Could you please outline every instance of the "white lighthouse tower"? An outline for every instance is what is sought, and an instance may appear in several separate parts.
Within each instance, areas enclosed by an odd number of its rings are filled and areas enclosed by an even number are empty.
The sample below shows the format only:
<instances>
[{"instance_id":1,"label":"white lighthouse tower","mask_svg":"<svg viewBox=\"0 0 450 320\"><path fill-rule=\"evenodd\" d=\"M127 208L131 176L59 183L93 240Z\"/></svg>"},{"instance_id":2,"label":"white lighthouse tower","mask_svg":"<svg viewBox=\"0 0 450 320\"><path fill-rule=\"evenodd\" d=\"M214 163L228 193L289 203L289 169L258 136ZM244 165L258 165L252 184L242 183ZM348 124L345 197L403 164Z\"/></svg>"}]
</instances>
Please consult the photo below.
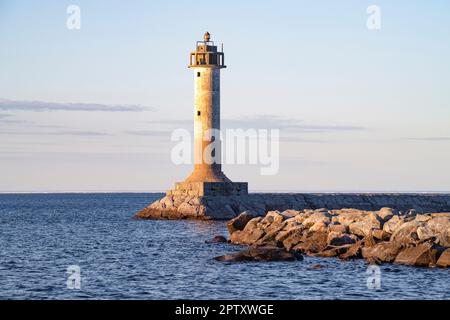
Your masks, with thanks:
<instances>
[{"instance_id":1,"label":"white lighthouse tower","mask_svg":"<svg viewBox=\"0 0 450 320\"><path fill-rule=\"evenodd\" d=\"M225 195L244 195L248 193L248 184L244 182L233 182L222 173L221 162L221 142L219 133L220 127L220 73L221 69L226 68L224 61L224 53L217 50L217 47L210 38L210 34L206 31L203 41L197 41L196 46L196 51L190 53L190 62L188 67L194 71L194 85L195 89L194 110L194 169L190 176L183 182L176 183L176 190L170 190L168 194L204 196Z\"/></svg>"}]
</instances>

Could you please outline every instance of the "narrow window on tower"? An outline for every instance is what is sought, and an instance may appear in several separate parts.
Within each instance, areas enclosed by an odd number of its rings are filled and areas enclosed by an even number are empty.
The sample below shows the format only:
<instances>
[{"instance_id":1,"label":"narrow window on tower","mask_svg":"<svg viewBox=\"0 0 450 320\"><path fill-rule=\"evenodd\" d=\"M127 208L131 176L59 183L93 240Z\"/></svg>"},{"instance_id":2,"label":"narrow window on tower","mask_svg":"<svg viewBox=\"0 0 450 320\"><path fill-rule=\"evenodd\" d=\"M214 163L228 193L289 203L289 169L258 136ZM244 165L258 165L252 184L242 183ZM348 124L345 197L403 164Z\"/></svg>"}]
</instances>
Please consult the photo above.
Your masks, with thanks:
<instances>
[{"instance_id":1,"label":"narrow window on tower","mask_svg":"<svg viewBox=\"0 0 450 320\"><path fill-rule=\"evenodd\" d=\"M197 77L200 77L200 72L197 72Z\"/></svg>"},{"instance_id":2,"label":"narrow window on tower","mask_svg":"<svg viewBox=\"0 0 450 320\"><path fill-rule=\"evenodd\" d=\"M197 116L200 116L201 114L201 112L199 111L197 111Z\"/></svg>"}]
</instances>

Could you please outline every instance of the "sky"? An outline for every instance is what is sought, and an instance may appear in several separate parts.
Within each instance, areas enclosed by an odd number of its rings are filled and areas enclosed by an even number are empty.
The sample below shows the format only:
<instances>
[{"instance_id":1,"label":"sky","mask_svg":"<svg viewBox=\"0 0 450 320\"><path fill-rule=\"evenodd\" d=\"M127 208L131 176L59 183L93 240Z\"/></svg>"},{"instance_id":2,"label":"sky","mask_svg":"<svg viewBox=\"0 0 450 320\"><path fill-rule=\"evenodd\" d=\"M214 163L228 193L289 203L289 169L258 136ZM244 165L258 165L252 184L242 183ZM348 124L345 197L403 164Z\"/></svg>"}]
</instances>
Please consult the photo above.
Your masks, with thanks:
<instances>
[{"instance_id":1,"label":"sky","mask_svg":"<svg viewBox=\"0 0 450 320\"><path fill-rule=\"evenodd\" d=\"M191 165L176 165L171 160L171 151L175 144L170 138L171 132L180 127L193 130L193 71L187 68L189 53L207 30L217 44L223 43L227 68L221 71L221 107L222 127L276 128L280 130L279 172L273 175L260 175L260 165L223 164L223 170L233 181L248 181L250 191L341 192L450 191L450 2L444 0L426 1L349 0L345 1L138 1L90 0L50 1L0 0L0 192L125 191L164 191L186 178L192 169ZM367 7L375 4L381 9L380 30L372 30L367 27ZM70 4L80 7L81 29L67 29L67 8Z\"/></svg>"}]
</instances>

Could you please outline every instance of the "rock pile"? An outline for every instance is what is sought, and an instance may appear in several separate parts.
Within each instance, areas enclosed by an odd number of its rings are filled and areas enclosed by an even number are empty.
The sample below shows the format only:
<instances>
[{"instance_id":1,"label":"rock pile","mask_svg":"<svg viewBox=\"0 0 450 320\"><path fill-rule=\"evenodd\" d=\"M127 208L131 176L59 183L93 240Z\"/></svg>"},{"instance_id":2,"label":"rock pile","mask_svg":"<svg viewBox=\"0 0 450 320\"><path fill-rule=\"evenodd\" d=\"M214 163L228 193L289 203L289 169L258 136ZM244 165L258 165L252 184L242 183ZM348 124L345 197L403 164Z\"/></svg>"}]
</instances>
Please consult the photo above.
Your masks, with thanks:
<instances>
[{"instance_id":1,"label":"rock pile","mask_svg":"<svg viewBox=\"0 0 450 320\"><path fill-rule=\"evenodd\" d=\"M370 211L354 209L338 209L334 210L322 209L287 210L283 211L270 211L263 217L258 216L250 211L246 211L229 221L227 225L231 243L249 245L254 248L263 247L275 247L294 254L304 254L312 256L331 257L337 257L344 259L363 258L372 263L394 262L400 264L428 267L434 266L445 267L450 266L450 212L419 214L412 210L403 212L386 207L376 211Z\"/></svg>"}]
</instances>

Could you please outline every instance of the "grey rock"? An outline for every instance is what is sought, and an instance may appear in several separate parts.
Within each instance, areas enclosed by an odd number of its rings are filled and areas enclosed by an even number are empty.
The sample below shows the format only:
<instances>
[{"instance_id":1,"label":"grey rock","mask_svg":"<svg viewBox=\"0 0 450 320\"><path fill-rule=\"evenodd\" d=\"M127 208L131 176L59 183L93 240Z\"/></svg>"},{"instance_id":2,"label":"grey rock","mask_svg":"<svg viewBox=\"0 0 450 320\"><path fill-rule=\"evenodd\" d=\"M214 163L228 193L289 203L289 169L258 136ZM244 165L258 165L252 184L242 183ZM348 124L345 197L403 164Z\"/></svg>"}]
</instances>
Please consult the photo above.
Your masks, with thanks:
<instances>
[{"instance_id":1,"label":"grey rock","mask_svg":"<svg viewBox=\"0 0 450 320\"><path fill-rule=\"evenodd\" d=\"M336 232L330 232L329 234L328 232L327 242L329 246L341 246L351 244L353 244L357 242L357 238L353 235Z\"/></svg>"},{"instance_id":2,"label":"grey rock","mask_svg":"<svg viewBox=\"0 0 450 320\"><path fill-rule=\"evenodd\" d=\"M427 243L423 243L425 244L420 244L414 247L410 247L405 249L398 254L394 262L398 264L410 265L417 266L426 267L431 266L436 264L437 250L432 246L434 245Z\"/></svg>"},{"instance_id":3,"label":"grey rock","mask_svg":"<svg viewBox=\"0 0 450 320\"><path fill-rule=\"evenodd\" d=\"M227 255L217 257L213 258L218 261L225 262L261 261L292 261L303 260L303 258L300 254L296 253L288 252L284 249L271 247L255 247L235 253Z\"/></svg>"},{"instance_id":4,"label":"grey rock","mask_svg":"<svg viewBox=\"0 0 450 320\"><path fill-rule=\"evenodd\" d=\"M234 232L239 230L240 231L244 229L248 222L252 219L256 217L255 213L251 211L245 211L236 217L232 219L227 222L227 228L230 234Z\"/></svg>"},{"instance_id":5,"label":"grey rock","mask_svg":"<svg viewBox=\"0 0 450 320\"><path fill-rule=\"evenodd\" d=\"M415 220L419 222L426 222L432 219L432 216L430 215L422 214L418 214L415 216Z\"/></svg>"},{"instance_id":6,"label":"grey rock","mask_svg":"<svg viewBox=\"0 0 450 320\"><path fill-rule=\"evenodd\" d=\"M328 226L328 230L331 232L346 233L350 232L348 226L343 225L339 224L331 224Z\"/></svg>"},{"instance_id":7,"label":"grey rock","mask_svg":"<svg viewBox=\"0 0 450 320\"><path fill-rule=\"evenodd\" d=\"M424 223L413 220L413 221L406 222L397 227L393 233L390 239L390 241L405 244L413 243L419 240L417 233L417 229L421 226L423 226L423 224Z\"/></svg>"},{"instance_id":8,"label":"grey rock","mask_svg":"<svg viewBox=\"0 0 450 320\"><path fill-rule=\"evenodd\" d=\"M403 247L399 244L394 242L390 242L384 241L386 242L381 242L375 245L370 247L366 247L362 248L362 254L363 258L364 258L370 262L390 262L394 261L400 251Z\"/></svg>"},{"instance_id":9,"label":"grey rock","mask_svg":"<svg viewBox=\"0 0 450 320\"><path fill-rule=\"evenodd\" d=\"M448 249L446 249L440 256L436 264L436 266L441 267L447 268L450 267L450 248Z\"/></svg>"},{"instance_id":10,"label":"grey rock","mask_svg":"<svg viewBox=\"0 0 450 320\"><path fill-rule=\"evenodd\" d=\"M211 240L204 241L207 243L226 243L227 241L227 240L224 236L220 235L218 235L214 236Z\"/></svg>"},{"instance_id":11,"label":"grey rock","mask_svg":"<svg viewBox=\"0 0 450 320\"><path fill-rule=\"evenodd\" d=\"M393 208L383 207L377 213L377 215L381 218L383 222L385 222L391 219L394 215L398 214L397 210L391 209Z\"/></svg>"},{"instance_id":12,"label":"grey rock","mask_svg":"<svg viewBox=\"0 0 450 320\"><path fill-rule=\"evenodd\" d=\"M339 255L339 258L343 260L347 260L357 258L361 258L362 256L361 250L362 248L363 242L361 241L359 241L349 247L348 248L346 252Z\"/></svg>"},{"instance_id":13,"label":"grey rock","mask_svg":"<svg viewBox=\"0 0 450 320\"><path fill-rule=\"evenodd\" d=\"M300 242L291 249L297 251L309 253L317 253L325 250L328 245L327 240L328 242L328 234L325 232L308 232L304 234Z\"/></svg>"},{"instance_id":14,"label":"grey rock","mask_svg":"<svg viewBox=\"0 0 450 320\"><path fill-rule=\"evenodd\" d=\"M396 229L404 223L405 219L405 217L396 215L394 216L386 222L384 223L383 227L383 231L384 231L391 234L395 232Z\"/></svg>"},{"instance_id":15,"label":"grey rock","mask_svg":"<svg viewBox=\"0 0 450 320\"><path fill-rule=\"evenodd\" d=\"M312 214L301 223L307 228L311 228L314 225L318 223L322 225L328 225L331 221L331 215L326 211L317 211Z\"/></svg>"}]
</instances>

